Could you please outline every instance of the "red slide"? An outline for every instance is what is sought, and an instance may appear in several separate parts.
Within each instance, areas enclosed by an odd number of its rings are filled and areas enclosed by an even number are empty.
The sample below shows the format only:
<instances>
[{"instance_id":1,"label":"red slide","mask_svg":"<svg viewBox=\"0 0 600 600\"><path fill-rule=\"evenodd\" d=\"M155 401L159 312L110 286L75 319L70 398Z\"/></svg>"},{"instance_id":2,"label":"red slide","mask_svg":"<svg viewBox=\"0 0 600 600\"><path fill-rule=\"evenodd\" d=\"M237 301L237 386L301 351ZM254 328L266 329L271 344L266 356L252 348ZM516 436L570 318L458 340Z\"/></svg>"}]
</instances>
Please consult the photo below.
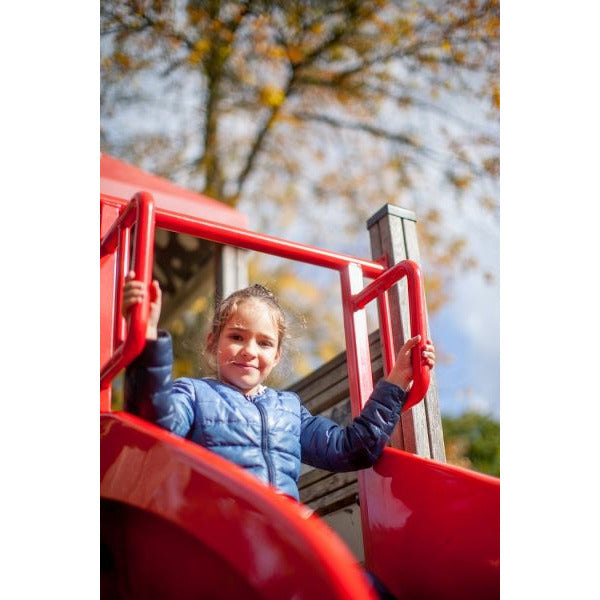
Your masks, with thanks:
<instances>
[{"instance_id":1,"label":"red slide","mask_svg":"<svg viewBox=\"0 0 600 600\"><path fill-rule=\"evenodd\" d=\"M355 559L333 532L316 517L305 518L301 505L277 494L235 465L195 444L129 414L116 412L103 414L101 420L101 593L103 600L132 598L221 599L244 598L314 600L318 598L339 599L373 599L366 579Z\"/></svg>"},{"instance_id":2,"label":"red slide","mask_svg":"<svg viewBox=\"0 0 600 600\"><path fill-rule=\"evenodd\" d=\"M127 413L115 412L101 415L101 579L103 599L140 598L225 598L372 599L371 591L356 560L327 525L315 517L306 519L300 504L276 494L240 468L197 445ZM499 480L388 448L375 467L360 473L369 489L367 553L374 557L372 570L399 599L499 598Z\"/></svg>"}]
</instances>

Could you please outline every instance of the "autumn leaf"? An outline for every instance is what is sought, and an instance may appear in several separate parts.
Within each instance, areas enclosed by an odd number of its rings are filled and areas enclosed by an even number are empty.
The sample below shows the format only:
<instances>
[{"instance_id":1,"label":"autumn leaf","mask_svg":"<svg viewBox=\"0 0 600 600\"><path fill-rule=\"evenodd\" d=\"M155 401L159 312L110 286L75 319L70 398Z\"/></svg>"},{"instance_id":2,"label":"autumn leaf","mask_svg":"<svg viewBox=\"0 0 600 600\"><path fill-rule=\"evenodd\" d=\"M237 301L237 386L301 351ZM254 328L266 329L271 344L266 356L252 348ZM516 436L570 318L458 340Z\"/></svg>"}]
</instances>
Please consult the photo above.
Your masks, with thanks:
<instances>
[{"instance_id":1,"label":"autumn leaf","mask_svg":"<svg viewBox=\"0 0 600 600\"><path fill-rule=\"evenodd\" d=\"M268 85L264 87L260 90L260 99L263 104L272 107L278 107L284 102L285 98L285 94L283 90L277 87Z\"/></svg>"}]
</instances>

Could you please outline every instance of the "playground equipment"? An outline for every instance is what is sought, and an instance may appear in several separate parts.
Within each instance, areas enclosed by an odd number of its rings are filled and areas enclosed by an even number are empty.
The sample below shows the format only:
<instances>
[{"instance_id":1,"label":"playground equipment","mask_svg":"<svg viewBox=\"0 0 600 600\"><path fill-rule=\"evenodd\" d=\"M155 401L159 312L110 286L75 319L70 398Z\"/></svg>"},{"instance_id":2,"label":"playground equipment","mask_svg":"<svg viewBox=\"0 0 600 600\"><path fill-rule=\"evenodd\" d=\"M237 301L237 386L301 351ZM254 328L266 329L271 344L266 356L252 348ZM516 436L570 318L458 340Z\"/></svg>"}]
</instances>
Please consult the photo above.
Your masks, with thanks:
<instances>
[{"instance_id":1,"label":"playground equipment","mask_svg":"<svg viewBox=\"0 0 600 600\"><path fill-rule=\"evenodd\" d=\"M374 597L355 558L336 535L316 517L306 518L301 506L272 492L241 469L197 445L127 413L111 410L111 379L144 349L148 300L133 309L128 326L120 315L120 298L125 273L132 267L138 279L149 285L151 280L155 229L161 228L240 248L250 249L339 271L340 275L352 413L357 414L373 390L365 306L377 298L385 373L391 369L395 357L387 290L401 278L407 278L412 333L426 338L425 309L419 265L407 260L392 266L260 234L228 222L228 215L211 214L216 220L205 219L192 212L174 187L159 205L141 182L132 199L115 188L101 194L101 333L101 525L103 598L335 598L364 599ZM387 448L374 468L359 472L359 492L365 563L398 598L499 598L499 480L391 448ZM429 384L429 372L413 352L415 379L405 410L422 400ZM366 287L362 278L373 280Z\"/></svg>"}]
</instances>

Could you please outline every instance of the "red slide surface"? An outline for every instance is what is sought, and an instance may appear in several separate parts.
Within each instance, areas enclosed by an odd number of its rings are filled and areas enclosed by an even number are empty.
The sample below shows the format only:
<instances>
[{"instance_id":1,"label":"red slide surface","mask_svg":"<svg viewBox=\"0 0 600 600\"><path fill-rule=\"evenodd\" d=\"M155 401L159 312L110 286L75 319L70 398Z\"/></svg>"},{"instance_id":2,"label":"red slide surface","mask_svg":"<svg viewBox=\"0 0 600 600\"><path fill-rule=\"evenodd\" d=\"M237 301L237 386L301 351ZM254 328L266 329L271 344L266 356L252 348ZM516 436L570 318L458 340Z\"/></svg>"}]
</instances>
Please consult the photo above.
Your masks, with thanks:
<instances>
[{"instance_id":1,"label":"red slide surface","mask_svg":"<svg viewBox=\"0 0 600 600\"><path fill-rule=\"evenodd\" d=\"M332 531L316 517L305 518L300 504L276 494L243 470L203 448L129 414L116 412L101 415L101 583L103 600L133 598L221 599L242 598L313 600L317 598L340 599L373 599L367 581L356 560Z\"/></svg>"},{"instance_id":2,"label":"red slide surface","mask_svg":"<svg viewBox=\"0 0 600 600\"><path fill-rule=\"evenodd\" d=\"M383 455L372 469L360 472L364 487L368 492L367 516L371 548L364 548L372 558L370 568L400 600L428 599L445 600L488 600L500 597L500 483L499 479L390 448L386 448Z\"/></svg>"},{"instance_id":3,"label":"red slide surface","mask_svg":"<svg viewBox=\"0 0 600 600\"><path fill-rule=\"evenodd\" d=\"M372 594L358 563L337 536L317 516L306 519L299 504L276 494L241 469L201 447L125 412L101 414L101 488L102 600L129 598L225 598L370 599ZM387 447L374 469L359 472L369 490L368 511L371 569L399 599L499 598L499 480Z\"/></svg>"}]
</instances>

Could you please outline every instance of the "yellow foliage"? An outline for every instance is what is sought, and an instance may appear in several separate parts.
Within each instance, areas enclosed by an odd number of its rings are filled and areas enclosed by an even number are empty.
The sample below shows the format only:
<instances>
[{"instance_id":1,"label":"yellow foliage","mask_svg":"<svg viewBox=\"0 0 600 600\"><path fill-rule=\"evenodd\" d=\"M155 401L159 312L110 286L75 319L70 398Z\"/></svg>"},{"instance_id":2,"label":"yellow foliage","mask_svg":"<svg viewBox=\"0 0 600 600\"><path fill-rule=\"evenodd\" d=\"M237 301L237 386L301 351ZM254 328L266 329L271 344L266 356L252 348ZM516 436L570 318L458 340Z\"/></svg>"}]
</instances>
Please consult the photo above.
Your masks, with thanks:
<instances>
[{"instance_id":1,"label":"yellow foliage","mask_svg":"<svg viewBox=\"0 0 600 600\"><path fill-rule=\"evenodd\" d=\"M260 94L260 101L264 104L271 107L277 107L281 105L285 100L285 95L284 91L280 88L273 86L267 85L261 89Z\"/></svg>"},{"instance_id":2,"label":"yellow foliage","mask_svg":"<svg viewBox=\"0 0 600 600\"><path fill-rule=\"evenodd\" d=\"M116 51L113 56L114 61L120 66L127 69L131 67L131 60L129 56L122 52Z\"/></svg>"},{"instance_id":3,"label":"yellow foliage","mask_svg":"<svg viewBox=\"0 0 600 600\"><path fill-rule=\"evenodd\" d=\"M266 55L272 58L278 59L285 58L286 56L286 51L280 46L268 46L266 50Z\"/></svg>"},{"instance_id":4,"label":"yellow foliage","mask_svg":"<svg viewBox=\"0 0 600 600\"><path fill-rule=\"evenodd\" d=\"M302 61L304 54L299 46L291 46L287 48L287 54L289 59L291 63L296 64Z\"/></svg>"},{"instance_id":5,"label":"yellow foliage","mask_svg":"<svg viewBox=\"0 0 600 600\"><path fill-rule=\"evenodd\" d=\"M233 34L231 30L226 28L222 28L219 32L220 38L226 42L230 43L233 39Z\"/></svg>"},{"instance_id":6,"label":"yellow foliage","mask_svg":"<svg viewBox=\"0 0 600 600\"><path fill-rule=\"evenodd\" d=\"M173 378L176 379L176 378L189 376L193 371L193 365L191 360L187 358L175 358L173 365Z\"/></svg>"},{"instance_id":7,"label":"yellow foliage","mask_svg":"<svg viewBox=\"0 0 600 600\"><path fill-rule=\"evenodd\" d=\"M485 25L485 29L487 34L491 37L498 37L499 35L500 24L500 20L498 16L494 16L489 19Z\"/></svg>"},{"instance_id":8,"label":"yellow foliage","mask_svg":"<svg viewBox=\"0 0 600 600\"><path fill-rule=\"evenodd\" d=\"M284 112L279 112L276 119L279 122L283 122L295 126L303 125L305 123L297 117L293 115L287 114Z\"/></svg>"},{"instance_id":9,"label":"yellow foliage","mask_svg":"<svg viewBox=\"0 0 600 600\"><path fill-rule=\"evenodd\" d=\"M172 323L171 328L171 330L173 334L177 335L181 335L185 332L185 327L183 322L181 319L177 319Z\"/></svg>"},{"instance_id":10,"label":"yellow foliage","mask_svg":"<svg viewBox=\"0 0 600 600\"><path fill-rule=\"evenodd\" d=\"M448 296L444 291L444 282L441 276L437 274L425 274L424 281L425 293L427 300L427 307L430 314L432 314L439 310L448 300Z\"/></svg>"},{"instance_id":11,"label":"yellow foliage","mask_svg":"<svg viewBox=\"0 0 600 600\"><path fill-rule=\"evenodd\" d=\"M337 61L344 60L346 56L346 52L344 48L344 47L337 45L330 49L329 56L332 61Z\"/></svg>"},{"instance_id":12,"label":"yellow foliage","mask_svg":"<svg viewBox=\"0 0 600 600\"><path fill-rule=\"evenodd\" d=\"M497 109L501 108L500 107L500 90L498 85L494 85L492 89L492 100L493 106Z\"/></svg>"},{"instance_id":13,"label":"yellow foliage","mask_svg":"<svg viewBox=\"0 0 600 600\"><path fill-rule=\"evenodd\" d=\"M499 175L499 167L500 169L499 160L496 156L483 161L483 166L486 171L492 175L497 176Z\"/></svg>"},{"instance_id":14,"label":"yellow foliage","mask_svg":"<svg viewBox=\"0 0 600 600\"><path fill-rule=\"evenodd\" d=\"M334 342L327 340L321 342L318 347L318 356L324 363L330 360L338 354L339 350Z\"/></svg>"},{"instance_id":15,"label":"yellow foliage","mask_svg":"<svg viewBox=\"0 0 600 600\"><path fill-rule=\"evenodd\" d=\"M400 17L402 18L397 19L394 24L396 29L397 34L402 37L408 37L414 33L414 28L412 23L408 19Z\"/></svg>"},{"instance_id":16,"label":"yellow foliage","mask_svg":"<svg viewBox=\"0 0 600 600\"><path fill-rule=\"evenodd\" d=\"M200 313L207 309L208 303L208 299L204 296L199 296L194 302L191 307L191 310L195 313Z\"/></svg>"},{"instance_id":17,"label":"yellow foliage","mask_svg":"<svg viewBox=\"0 0 600 600\"><path fill-rule=\"evenodd\" d=\"M190 53L188 57L188 61L192 64L196 64L200 63L210 48L211 44L210 40L204 38L199 40L195 43L194 48Z\"/></svg>"},{"instance_id":18,"label":"yellow foliage","mask_svg":"<svg viewBox=\"0 0 600 600\"><path fill-rule=\"evenodd\" d=\"M457 64L463 64L466 56L464 52L459 50L455 50L452 55L452 56L454 60Z\"/></svg>"},{"instance_id":19,"label":"yellow foliage","mask_svg":"<svg viewBox=\"0 0 600 600\"><path fill-rule=\"evenodd\" d=\"M467 189L472 180L472 177L468 175L461 176L453 175L449 177L451 181L455 187L461 190Z\"/></svg>"},{"instance_id":20,"label":"yellow foliage","mask_svg":"<svg viewBox=\"0 0 600 600\"><path fill-rule=\"evenodd\" d=\"M452 46L449 40L448 41L447 39L442 42L441 49L445 52L449 52L452 50Z\"/></svg>"},{"instance_id":21,"label":"yellow foliage","mask_svg":"<svg viewBox=\"0 0 600 600\"><path fill-rule=\"evenodd\" d=\"M312 368L311 365L304 354L295 354L293 357L293 363L294 371L298 374L299 378L304 376L311 372Z\"/></svg>"},{"instance_id":22,"label":"yellow foliage","mask_svg":"<svg viewBox=\"0 0 600 600\"><path fill-rule=\"evenodd\" d=\"M434 224L436 224L440 223L441 219L441 214L439 210L434 208L428 211L424 218L424 220Z\"/></svg>"},{"instance_id":23,"label":"yellow foliage","mask_svg":"<svg viewBox=\"0 0 600 600\"><path fill-rule=\"evenodd\" d=\"M495 210L499 207L495 199L491 197L487 196L485 196L481 201L482 206L487 210L491 210L489 211Z\"/></svg>"},{"instance_id":24,"label":"yellow foliage","mask_svg":"<svg viewBox=\"0 0 600 600\"><path fill-rule=\"evenodd\" d=\"M207 13L201 9L188 3L186 7L190 24L197 25L203 20L207 17Z\"/></svg>"},{"instance_id":25,"label":"yellow foliage","mask_svg":"<svg viewBox=\"0 0 600 600\"><path fill-rule=\"evenodd\" d=\"M203 38L199 40L194 44L194 51L199 52L197 53L203 54L207 52L210 48L211 44L210 40L206 38Z\"/></svg>"}]
</instances>

